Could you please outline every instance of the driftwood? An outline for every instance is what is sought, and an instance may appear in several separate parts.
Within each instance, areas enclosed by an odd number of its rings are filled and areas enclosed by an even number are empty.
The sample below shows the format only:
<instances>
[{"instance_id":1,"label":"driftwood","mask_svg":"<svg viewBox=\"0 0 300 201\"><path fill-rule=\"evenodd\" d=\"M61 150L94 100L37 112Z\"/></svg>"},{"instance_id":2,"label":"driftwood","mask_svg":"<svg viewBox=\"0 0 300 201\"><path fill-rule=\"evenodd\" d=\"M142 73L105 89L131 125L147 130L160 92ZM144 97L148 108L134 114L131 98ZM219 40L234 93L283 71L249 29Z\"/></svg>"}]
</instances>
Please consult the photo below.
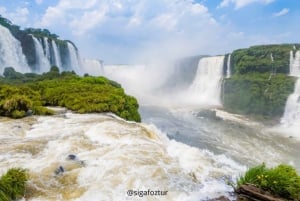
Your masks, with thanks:
<instances>
[{"instance_id":1,"label":"driftwood","mask_svg":"<svg viewBox=\"0 0 300 201\"><path fill-rule=\"evenodd\" d=\"M220 197L208 200L209 201L230 201L230 199L224 196L220 196Z\"/></svg>"},{"instance_id":2,"label":"driftwood","mask_svg":"<svg viewBox=\"0 0 300 201\"><path fill-rule=\"evenodd\" d=\"M251 185L241 185L237 190L236 188L236 192L241 198L238 199L238 201L241 200L246 200L242 198L245 198L249 200L266 201L285 201L285 199L277 197L274 196L267 192L260 189L255 186Z\"/></svg>"}]
</instances>

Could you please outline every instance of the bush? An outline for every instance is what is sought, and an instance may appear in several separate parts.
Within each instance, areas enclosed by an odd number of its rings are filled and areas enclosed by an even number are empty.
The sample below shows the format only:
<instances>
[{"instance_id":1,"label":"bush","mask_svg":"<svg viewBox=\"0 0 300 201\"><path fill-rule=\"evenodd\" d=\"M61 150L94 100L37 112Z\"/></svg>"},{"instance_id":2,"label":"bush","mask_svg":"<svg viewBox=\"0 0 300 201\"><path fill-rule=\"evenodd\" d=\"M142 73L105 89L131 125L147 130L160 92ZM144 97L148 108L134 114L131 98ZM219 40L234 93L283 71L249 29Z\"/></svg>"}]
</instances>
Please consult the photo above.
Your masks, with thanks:
<instances>
[{"instance_id":1,"label":"bush","mask_svg":"<svg viewBox=\"0 0 300 201\"><path fill-rule=\"evenodd\" d=\"M18 168L12 168L7 171L7 173L0 178L0 200L3 201L9 201L19 199L23 197L25 193L25 191L26 183L28 179L28 175L26 171L26 170Z\"/></svg>"},{"instance_id":2,"label":"bush","mask_svg":"<svg viewBox=\"0 0 300 201\"><path fill-rule=\"evenodd\" d=\"M283 198L295 200L300 200L300 177L292 166L282 164L274 168L268 168L263 164L258 166L251 168L245 173L245 175L240 177L237 182L237 187L246 184L252 184L266 191L270 191L273 194L279 196Z\"/></svg>"}]
</instances>

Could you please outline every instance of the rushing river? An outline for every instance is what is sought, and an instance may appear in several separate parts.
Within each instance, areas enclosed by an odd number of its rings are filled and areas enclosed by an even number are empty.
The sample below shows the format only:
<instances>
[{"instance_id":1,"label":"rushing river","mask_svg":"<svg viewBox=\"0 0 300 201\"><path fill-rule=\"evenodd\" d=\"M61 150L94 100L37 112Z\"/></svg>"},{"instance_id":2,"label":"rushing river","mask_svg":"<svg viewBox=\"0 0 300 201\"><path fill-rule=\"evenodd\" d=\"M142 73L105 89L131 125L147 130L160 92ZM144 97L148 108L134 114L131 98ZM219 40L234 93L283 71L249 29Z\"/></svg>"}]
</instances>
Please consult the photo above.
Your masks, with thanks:
<instances>
[{"instance_id":1,"label":"rushing river","mask_svg":"<svg viewBox=\"0 0 300 201\"><path fill-rule=\"evenodd\" d=\"M28 169L30 176L26 200L35 201L70 200L74 201L125 200L205 200L223 195L233 198L232 189L227 183L236 179L248 166L265 162L269 165L275 165L282 162L293 164L299 169L300 165L297 153L300 143L293 139L279 136L271 133L261 125L243 119L229 120L232 115L224 114L219 115L228 120L215 120L198 117L194 110L175 108L161 108L150 106L141 106L141 112L144 123L127 122L112 115L96 114L75 114L68 112L51 117L33 116L18 120L0 118L0 175L12 167L22 167ZM166 191L165 195L149 196L129 196L126 191L149 191ZM61 166L64 171L58 171Z\"/></svg>"}]
</instances>

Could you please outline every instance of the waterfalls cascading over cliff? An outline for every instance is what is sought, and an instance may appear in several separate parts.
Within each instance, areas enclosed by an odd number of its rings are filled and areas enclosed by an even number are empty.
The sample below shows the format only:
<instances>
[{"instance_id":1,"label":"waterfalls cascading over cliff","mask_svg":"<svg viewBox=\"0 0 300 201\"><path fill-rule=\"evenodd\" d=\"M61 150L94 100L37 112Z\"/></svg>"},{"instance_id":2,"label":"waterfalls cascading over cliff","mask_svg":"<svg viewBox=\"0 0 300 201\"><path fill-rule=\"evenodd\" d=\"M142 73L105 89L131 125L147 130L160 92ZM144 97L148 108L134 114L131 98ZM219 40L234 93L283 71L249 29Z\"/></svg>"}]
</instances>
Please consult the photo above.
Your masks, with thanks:
<instances>
[{"instance_id":1,"label":"waterfalls cascading over cliff","mask_svg":"<svg viewBox=\"0 0 300 201\"><path fill-rule=\"evenodd\" d=\"M19 30L18 35L10 29L4 26L0 25L0 73L3 73L4 68L8 67L12 67L18 72L30 72L41 73L49 71L50 67L54 65L59 67L60 71L72 70L79 74L83 74L85 69L82 67L82 63L77 49L71 42L59 39L55 36L51 35L49 31L43 34L49 34L49 37L39 35L40 33L36 34L36 30L31 28L29 33L27 31Z\"/></svg>"},{"instance_id":2,"label":"waterfalls cascading over cliff","mask_svg":"<svg viewBox=\"0 0 300 201\"><path fill-rule=\"evenodd\" d=\"M68 42L67 41L67 45L69 56L69 67L75 71L76 72L80 74L82 74L82 72L81 65L82 67L78 53L75 48L74 45Z\"/></svg>"},{"instance_id":3,"label":"waterfalls cascading over cliff","mask_svg":"<svg viewBox=\"0 0 300 201\"><path fill-rule=\"evenodd\" d=\"M45 72L49 71L50 67L50 63L48 59L46 54L44 54L44 52L43 47L41 43L38 39L33 36L32 37L33 41L34 41L36 61L36 68L35 68L37 72L42 73L40 72Z\"/></svg>"},{"instance_id":4,"label":"waterfalls cascading over cliff","mask_svg":"<svg viewBox=\"0 0 300 201\"><path fill-rule=\"evenodd\" d=\"M0 60L0 73L3 73L4 68L7 67L14 67L16 71L23 72L29 72L30 70L25 57L22 51L22 48L20 42L16 39L15 39L8 29L0 25L0 55L1 53Z\"/></svg>"},{"instance_id":5,"label":"waterfalls cascading over cliff","mask_svg":"<svg viewBox=\"0 0 300 201\"><path fill-rule=\"evenodd\" d=\"M193 82L189 87L187 96L192 102L197 104L206 105L221 106L221 85L223 76L224 56L215 56L213 57L205 57L200 59L199 62L197 71L196 76Z\"/></svg>"},{"instance_id":6,"label":"waterfalls cascading over cliff","mask_svg":"<svg viewBox=\"0 0 300 201\"><path fill-rule=\"evenodd\" d=\"M131 94L138 98L141 103L150 104L182 106L199 106L203 107L210 106L221 106L221 87L223 75L224 60L224 56L206 57L199 56L195 57L187 58L178 63L170 65L121 65L103 65L103 75L118 82ZM161 70L163 67L164 71Z\"/></svg>"},{"instance_id":7,"label":"waterfalls cascading over cliff","mask_svg":"<svg viewBox=\"0 0 300 201\"><path fill-rule=\"evenodd\" d=\"M282 123L284 127L288 129L289 134L298 137L300 137L299 133L300 125L300 51L296 51L295 56L294 55L292 50L290 53L290 75L298 77L298 79L295 85L295 87L294 91L288 98L285 109L283 117L281 120L281 124Z\"/></svg>"}]
</instances>

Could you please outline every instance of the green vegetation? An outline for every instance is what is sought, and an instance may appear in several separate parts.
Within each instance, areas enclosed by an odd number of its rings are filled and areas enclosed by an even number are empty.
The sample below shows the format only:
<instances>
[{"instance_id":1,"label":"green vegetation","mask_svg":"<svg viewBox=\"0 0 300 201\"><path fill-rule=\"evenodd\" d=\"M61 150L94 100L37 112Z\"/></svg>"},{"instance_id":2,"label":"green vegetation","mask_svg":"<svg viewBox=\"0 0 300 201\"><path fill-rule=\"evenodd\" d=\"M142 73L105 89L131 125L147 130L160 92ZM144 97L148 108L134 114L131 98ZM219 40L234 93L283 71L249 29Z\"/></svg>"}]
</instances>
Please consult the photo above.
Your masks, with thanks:
<instances>
[{"instance_id":1,"label":"green vegetation","mask_svg":"<svg viewBox=\"0 0 300 201\"><path fill-rule=\"evenodd\" d=\"M231 62L233 67L231 72L235 74L242 74L254 72L267 73L265 72L289 73L289 65L290 51L293 50L293 45L289 44L284 44L282 45L267 45L255 46L245 49L235 50L232 54L231 58ZM273 60L272 62L271 56L272 54Z\"/></svg>"},{"instance_id":2,"label":"green vegetation","mask_svg":"<svg viewBox=\"0 0 300 201\"><path fill-rule=\"evenodd\" d=\"M283 74L276 74L271 77L269 73L248 73L250 74L239 75L235 75L230 78L225 80L223 91L224 90L223 104L225 108L230 111L245 114L254 114L272 117L277 116L281 116L284 111L285 104L289 95L293 92L294 88L295 78L287 76Z\"/></svg>"},{"instance_id":3,"label":"green vegetation","mask_svg":"<svg viewBox=\"0 0 300 201\"><path fill-rule=\"evenodd\" d=\"M279 196L286 199L293 200L300 200L300 177L294 168L288 165L284 165L282 164L274 168L268 168L263 164L258 166L251 168L245 173L245 175L240 177L237 182L237 187L246 184L252 184L266 191L268 191L275 195Z\"/></svg>"},{"instance_id":4,"label":"green vegetation","mask_svg":"<svg viewBox=\"0 0 300 201\"><path fill-rule=\"evenodd\" d=\"M53 114L53 112L43 106L62 106L79 113L107 112L111 112L125 119L140 122L141 120L138 110L138 103L134 97L126 95L120 84L102 77L94 77L90 76L80 77L73 72L64 72L60 73L57 67L53 66L49 72L39 75L32 73L22 74L16 71L12 68L6 68L4 71L4 77L0 78L0 115L15 118L20 118L25 116L31 110L33 114L42 115L46 115Z\"/></svg>"},{"instance_id":5,"label":"green vegetation","mask_svg":"<svg viewBox=\"0 0 300 201\"><path fill-rule=\"evenodd\" d=\"M25 193L25 189L26 183L28 179L28 175L25 169L13 168L8 170L6 174L3 175L0 179L0 200L3 201L9 201L19 199L23 197Z\"/></svg>"},{"instance_id":6,"label":"green vegetation","mask_svg":"<svg viewBox=\"0 0 300 201\"><path fill-rule=\"evenodd\" d=\"M224 108L230 112L251 115L258 117L276 118L283 115L284 109L288 96L293 92L296 79L293 77L287 75L289 71L290 50L296 51L300 47L299 44L295 44L295 49L293 44L283 44L281 45L267 45L255 46L245 49L235 50L231 56L231 70L232 74L231 78L225 80L223 90L223 102Z\"/></svg>"}]
</instances>

